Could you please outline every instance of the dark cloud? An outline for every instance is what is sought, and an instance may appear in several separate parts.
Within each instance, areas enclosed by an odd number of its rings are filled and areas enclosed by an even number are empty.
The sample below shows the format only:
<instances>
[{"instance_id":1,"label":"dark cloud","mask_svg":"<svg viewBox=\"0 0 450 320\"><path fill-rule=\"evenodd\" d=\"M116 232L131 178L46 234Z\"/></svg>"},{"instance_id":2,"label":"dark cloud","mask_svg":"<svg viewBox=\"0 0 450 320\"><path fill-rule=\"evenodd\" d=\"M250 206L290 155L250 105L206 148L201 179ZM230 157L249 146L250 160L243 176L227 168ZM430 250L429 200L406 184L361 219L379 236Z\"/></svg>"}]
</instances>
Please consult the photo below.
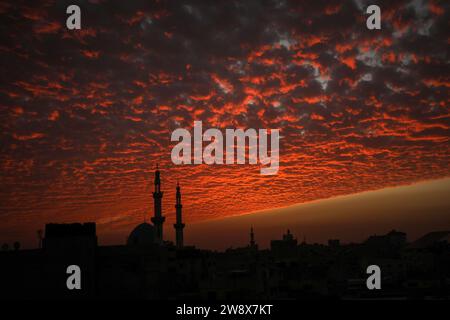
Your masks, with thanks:
<instances>
[{"instance_id":1,"label":"dark cloud","mask_svg":"<svg viewBox=\"0 0 450 320\"><path fill-rule=\"evenodd\" d=\"M379 1L382 11L382 31L368 31L365 26L364 1L213 1L77 1L82 10L82 31L70 31L65 28L65 8L74 1L4 2L0 5L1 33L0 53L2 64L0 95L0 165L1 169L0 216L3 229L23 230L50 221L97 220L102 228L122 230L149 213L152 171L157 161L164 169L165 207L172 208L171 189L179 178L185 191L187 221L193 221L275 207L321 198L449 176L449 88L448 39L449 4L444 1ZM281 174L271 177L261 177L256 166L172 166L170 159L170 132L179 127L191 127L194 120L203 120L205 127L281 128ZM167 208L170 220L174 213Z\"/></svg>"}]
</instances>

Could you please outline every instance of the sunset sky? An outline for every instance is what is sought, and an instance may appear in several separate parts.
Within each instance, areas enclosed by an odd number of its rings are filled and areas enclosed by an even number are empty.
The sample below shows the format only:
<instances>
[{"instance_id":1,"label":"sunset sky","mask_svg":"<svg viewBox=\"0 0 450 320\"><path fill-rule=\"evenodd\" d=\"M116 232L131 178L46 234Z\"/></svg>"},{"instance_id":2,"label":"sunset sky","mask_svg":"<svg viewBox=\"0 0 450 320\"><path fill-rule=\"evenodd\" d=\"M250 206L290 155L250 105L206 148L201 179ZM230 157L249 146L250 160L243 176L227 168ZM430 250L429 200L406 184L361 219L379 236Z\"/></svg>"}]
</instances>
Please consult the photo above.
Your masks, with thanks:
<instances>
[{"instance_id":1,"label":"sunset sky","mask_svg":"<svg viewBox=\"0 0 450 320\"><path fill-rule=\"evenodd\" d=\"M183 191L183 213L187 224L338 196L450 177L449 35L450 7L449 1L324 1L230 1L118 1L97 0L57 1L0 1L0 62L2 66L0 92L0 242L20 240L29 246L35 245L35 232L49 222L97 221L99 236L114 234L117 243L123 243L128 232L137 224L153 215L152 189L154 168L158 162L162 174L163 214L167 216L166 227L171 227L174 219L175 186L178 179ZM174 142L169 141L172 131L178 128L192 129L195 120L201 120L205 128L281 129L279 175L261 176L259 165L172 165L170 155ZM365 8L376 3L382 8L382 30L367 30ZM66 6L78 3L82 13L82 30L66 30Z\"/></svg>"}]
</instances>

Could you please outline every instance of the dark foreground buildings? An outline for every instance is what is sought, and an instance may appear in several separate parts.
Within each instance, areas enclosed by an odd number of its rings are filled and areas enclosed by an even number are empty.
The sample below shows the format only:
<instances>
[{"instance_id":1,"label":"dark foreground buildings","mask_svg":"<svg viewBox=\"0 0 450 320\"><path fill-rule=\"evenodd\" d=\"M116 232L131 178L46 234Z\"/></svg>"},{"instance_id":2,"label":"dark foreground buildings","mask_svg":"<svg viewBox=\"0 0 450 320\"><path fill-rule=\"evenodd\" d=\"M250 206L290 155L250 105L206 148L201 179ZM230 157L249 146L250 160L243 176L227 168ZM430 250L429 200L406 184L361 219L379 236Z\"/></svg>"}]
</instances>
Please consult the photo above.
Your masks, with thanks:
<instances>
[{"instance_id":1,"label":"dark foreground buildings","mask_svg":"<svg viewBox=\"0 0 450 320\"><path fill-rule=\"evenodd\" d=\"M190 299L213 300L230 299L234 300L285 299L397 299L420 298L450 299L450 231L432 232L412 243L407 243L406 234L396 231L380 236L371 236L364 243L341 245L338 239L330 240L327 245L300 243L289 231L279 240L272 240L270 249L259 250L251 227L248 246L220 252L201 250L183 245L183 232L181 192L178 184L176 191L176 245L163 239L162 196L160 174L157 169L155 180L153 224L142 223L130 233L126 246L98 246L95 223L59 225L47 223L42 248L34 250L13 250L0 252L0 295L4 298L107 298ZM366 286L366 267L373 264L381 268L382 290L368 290ZM68 265L78 265L81 270L81 290L69 290L65 284L69 276L66 272Z\"/></svg>"}]
</instances>

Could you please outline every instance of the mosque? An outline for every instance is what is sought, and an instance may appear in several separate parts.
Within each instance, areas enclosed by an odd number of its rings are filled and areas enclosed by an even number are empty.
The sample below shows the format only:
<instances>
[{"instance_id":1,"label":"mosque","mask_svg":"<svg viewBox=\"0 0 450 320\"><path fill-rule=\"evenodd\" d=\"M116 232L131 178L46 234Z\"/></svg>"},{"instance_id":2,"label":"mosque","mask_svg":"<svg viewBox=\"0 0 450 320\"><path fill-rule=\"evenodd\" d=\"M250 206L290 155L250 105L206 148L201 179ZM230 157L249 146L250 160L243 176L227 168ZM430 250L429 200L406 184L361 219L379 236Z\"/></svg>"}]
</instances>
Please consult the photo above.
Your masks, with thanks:
<instances>
[{"instance_id":1,"label":"mosque","mask_svg":"<svg viewBox=\"0 0 450 320\"><path fill-rule=\"evenodd\" d=\"M155 173L153 197L154 201L154 216L151 218L152 224L145 222L137 226L130 234L127 241L127 246L139 246L162 245L164 244L163 237L163 225L165 221L165 218L162 214L162 201L163 193L161 190L161 181L159 168L157 167ZM176 247L181 248L184 246L183 241L183 230L185 225L182 221L181 189L179 183L177 183L176 190L176 202L175 206L176 212L176 223L173 225L176 232Z\"/></svg>"}]
</instances>

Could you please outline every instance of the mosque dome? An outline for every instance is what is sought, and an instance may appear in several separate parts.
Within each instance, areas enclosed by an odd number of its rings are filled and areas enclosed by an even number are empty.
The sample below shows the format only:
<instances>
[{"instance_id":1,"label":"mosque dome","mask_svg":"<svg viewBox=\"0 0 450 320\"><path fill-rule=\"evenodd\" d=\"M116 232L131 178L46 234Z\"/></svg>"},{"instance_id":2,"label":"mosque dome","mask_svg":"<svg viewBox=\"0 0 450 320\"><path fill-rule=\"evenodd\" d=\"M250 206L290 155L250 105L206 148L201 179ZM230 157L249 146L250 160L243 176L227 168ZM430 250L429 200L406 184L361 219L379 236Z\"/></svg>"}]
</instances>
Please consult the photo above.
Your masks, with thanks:
<instances>
[{"instance_id":1,"label":"mosque dome","mask_svg":"<svg viewBox=\"0 0 450 320\"><path fill-rule=\"evenodd\" d=\"M155 242L155 227L151 224L147 223L143 223L139 225L138 225L130 234L127 241L127 245L136 246L140 246L153 245Z\"/></svg>"}]
</instances>

